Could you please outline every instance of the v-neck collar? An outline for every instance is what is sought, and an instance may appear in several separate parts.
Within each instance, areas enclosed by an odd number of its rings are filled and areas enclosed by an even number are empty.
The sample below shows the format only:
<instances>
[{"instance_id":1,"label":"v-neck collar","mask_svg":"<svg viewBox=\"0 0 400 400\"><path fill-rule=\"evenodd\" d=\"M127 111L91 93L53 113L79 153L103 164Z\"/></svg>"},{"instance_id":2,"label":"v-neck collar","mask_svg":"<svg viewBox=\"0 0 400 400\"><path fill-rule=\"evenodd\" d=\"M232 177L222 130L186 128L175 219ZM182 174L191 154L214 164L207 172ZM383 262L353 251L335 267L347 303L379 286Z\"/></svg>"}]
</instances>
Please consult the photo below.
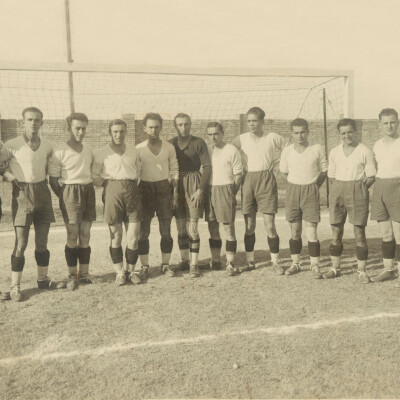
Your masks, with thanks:
<instances>
[{"instance_id":1,"label":"v-neck collar","mask_svg":"<svg viewBox=\"0 0 400 400\"><path fill-rule=\"evenodd\" d=\"M25 146L26 145L32 152L36 153L41 147L43 142L43 140L39 135L39 145L36 150L32 149L32 147L28 145L28 141L26 140L24 135L22 135L22 140Z\"/></svg>"},{"instance_id":2,"label":"v-neck collar","mask_svg":"<svg viewBox=\"0 0 400 400\"><path fill-rule=\"evenodd\" d=\"M163 142L161 139L161 145L159 153L157 155L153 153L153 151L149 148L148 143L149 145L149 141L148 140L146 146L149 152L155 157L159 157L161 154L163 150Z\"/></svg>"},{"instance_id":3,"label":"v-neck collar","mask_svg":"<svg viewBox=\"0 0 400 400\"><path fill-rule=\"evenodd\" d=\"M351 157L351 156L356 150L360 144L360 142L358 142L356 146L354 148L352 152L348 155L346 155L344 151L344 146L342 142L341 149L342 151L344 156L346 159L350 157Z\"/></svg>"},{"instance_id":4,"label":"v-neck collar","mask_svg":"<svg viewBox=\"0 0 400 400\"><path fill-rule=\"evenodd\" d=\"M178 147L180 151L184 151L189 145L192 140L193 140L193 137L194 136L190 135L189 139L185 146L182 149L179 145L179 136L176 137L176 139L177 147Z\"/></svg>"},{"instance_id":5,"label":"v-neck collar","mask_svg":"<svg viewBox=\"0 0 400 400\"><path fill-rule=\"evenodd\" d=\"M116 152L111 146L112 145L108 144L109 147L113 153L121 157L124 156L127 150L127 145L125 142L125 148L124 152L120 154L121 153Z\"/></svg>"}]
</instances>

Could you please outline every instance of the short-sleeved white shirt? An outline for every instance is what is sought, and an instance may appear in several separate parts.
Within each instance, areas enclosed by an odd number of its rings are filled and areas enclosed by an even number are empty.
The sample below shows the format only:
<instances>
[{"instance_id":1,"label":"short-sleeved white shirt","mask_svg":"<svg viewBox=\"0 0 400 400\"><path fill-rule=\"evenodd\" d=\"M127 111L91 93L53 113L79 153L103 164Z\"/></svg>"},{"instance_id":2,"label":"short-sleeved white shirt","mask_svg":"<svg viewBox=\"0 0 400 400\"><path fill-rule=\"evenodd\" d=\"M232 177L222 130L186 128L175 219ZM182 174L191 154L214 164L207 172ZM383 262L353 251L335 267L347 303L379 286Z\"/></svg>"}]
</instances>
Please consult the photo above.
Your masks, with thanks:
<instances>
[{"instance_id":1,"label":"short-sleeved white shirt","mask_svg":"<svg viewBox=\"0 0 400 400\"><path fill-rule=\"evenodd\" d=\"M148 140L147 140L135 146L138 151L141 167L141 180L148 182L156 182L168 179L172 179L179 180L179 169L174 146L169 142L162 140L161 150L159 154L155 155L148 147Z\"/></svg>"},{"instance_id":2,"label":"short-sleeved white shirt","mask_svg":"<svg viewBox=\"0 0 400 400\"><path fill-rule=\"evenodd\" d=\"M328 166L324 151L321 145L318 144L310 145L301 153L297 152L294 148L294 144L292 144L282 150L279 169L283 173L288 174L287 181L293 184L302 185L312 184L316 182L321 172L326 172Z\"/></svg>"},{"instance_id":3,"label":"short-sleeved white shirt","mask_svg":"<svg viewBox=\"0 0 400 400\"><path fill-rule=\"evenodd\" d=\"M376 177L383 179L400 178L400 137L394 141L389 143L385 143L383 139L378 140L375 144L373 148L373 152L377 163L377 172Z\"/></svg>"},{"instance_id":4,"label":"short-sleeved white shirt","mask_svg":"<svg viewBox=\"0 0 400 400\"><path fill-rule=\"evenodd\" d=\"M358 143L351 154L348 156L344 155L343 144L338 145L332 149L329 155L328 177L331 178L342 181L353 181L362 179L364 177L372 177L376 175L376 170L374 158L372 151L368 147L361 143Z\"/></svg>"},{"instance_id":5,"label":"short-sleeved white shirt","mask_svg":"<svg viewBox=\"0 0 400 400\"><path fill-rule=\"evenodd\" d=\"M231 144L227 143L223 148L219 148L215 146L209 146L209 152L212 164L212 175L210 183L214 186L221 185L228 185L234 183L234 176L238 175L243 173L243 167L239 150Z\"/></svg>"},{"instance_id":6,"label":"short-sleeved white shirt","mask_svg":"<svg viewBox=\"0 0 400 400\"><path fill-rule=\"evenodd\" d=\"M108 145L97 151L94 156L92 168L92 179L95 184L101 186L105 180L132 180L137 179L140 175L140 163L137 150L133 144L126 143L126 147L125 152L121 155L117 153Z\"/></svg>"},{"instance_id":7,"label":"short-sleeved white shirt","mask_svg":"<svg viewBox=\"0 0 400 400\"><path fill-rule=\"evenodd\" d=\"M90 147L83 145L82 150L80 153L71 148L67 143L63 143L58 148L53 151L53 155L50 157L48 170L51 177L59 178L59 184L87 184L92 182L91 173L91 167L93 159L93 152Z\"/></svg>"},{"instance_id":8,"label":"short-sleeved white shirt","mask_svg":"<svg viewBox=\"0 0 400 400\"><path fill-rule=\"evenodd\" d=\"M271 170L278 161L281 152L285 146L285 141L283 137L273 132L267 133L263 133L262 136L257 136L251 132L247 132L238 136L234 139L233 144L241 151L243 156L242 161L245 168L248 172L253 172Z\"/></svg>"},{"instance_id":9,"label":"short-sleeved white shirt","mask_svg":"<svg viewBox=\"0 0 400 400\"><path fill-rule=\"evenodd\" d=\"M46 179L47 173L48 161L53 151L53 147L51 143L42 137L40 139L40 147L34 152L27 144L23 136L19 136L6 142L5 146L14 152L14 156L9 161L9 170L19 182L36 183L44 181Z\"/></svg>"}]
</instances>

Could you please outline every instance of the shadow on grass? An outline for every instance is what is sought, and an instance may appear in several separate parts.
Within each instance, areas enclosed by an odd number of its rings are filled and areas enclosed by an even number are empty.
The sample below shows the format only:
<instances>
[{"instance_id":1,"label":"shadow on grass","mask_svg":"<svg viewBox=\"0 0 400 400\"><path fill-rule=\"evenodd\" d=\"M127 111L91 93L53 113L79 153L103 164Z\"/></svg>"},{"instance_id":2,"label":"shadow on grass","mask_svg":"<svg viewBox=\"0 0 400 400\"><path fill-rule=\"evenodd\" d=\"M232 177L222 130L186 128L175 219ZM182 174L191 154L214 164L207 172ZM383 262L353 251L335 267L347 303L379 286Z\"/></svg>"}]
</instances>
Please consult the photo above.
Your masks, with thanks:
<instances>
[{"instance_id":1,"label":"shadow on grass","mask_svg":"<svg viewBox=\"0 0 400 400\"><path fill-rule=\"evenodd\" d=\"M344 239L343 242L344 249L342 254L341 267L342 275L351 275L357 272L356 244L354 239ZM367 269L371 276L377 275L383 267L382 263L381 242L381 238L370 238L368 241L369 255L367 263ZM255 250L255 257L256 269L267 268L271 268L271 260L269 250ZM324 271L331 266L331 262L329 254L329 247L331 243L330 239L321 241L321 252L320 265ZM282 266L286 267L290 266L292 262L289 248L281 248L279 258L279 262ZM303 240L303 247L301 255L301 261L302 271L308 270L309 262L309 258L307 246L307 242ZM238 252L234 263L238 266L243 266L247 264L246 256L245 252ZM199 260L203 273L208 273L212 272L208 266L210 258ZM221 260L223 270L225 267L225 256Z\"/></svg>"}]
</instances>

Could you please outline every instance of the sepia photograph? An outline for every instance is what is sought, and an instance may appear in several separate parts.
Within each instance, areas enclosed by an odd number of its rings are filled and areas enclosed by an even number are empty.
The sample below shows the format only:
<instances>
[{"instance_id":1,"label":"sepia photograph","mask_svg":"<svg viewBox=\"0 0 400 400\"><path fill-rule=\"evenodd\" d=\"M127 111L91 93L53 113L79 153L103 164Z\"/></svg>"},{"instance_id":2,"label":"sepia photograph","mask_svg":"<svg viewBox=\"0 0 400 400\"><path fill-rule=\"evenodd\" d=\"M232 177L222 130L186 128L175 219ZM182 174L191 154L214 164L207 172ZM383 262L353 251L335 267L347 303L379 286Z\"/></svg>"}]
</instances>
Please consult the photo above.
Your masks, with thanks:
<instances>
[{"instance_id":1,"label":"sepia photograph","mask_svg":"<svg viewBox=\"0 0 400 400\"><path fill-rule=\"evenodd\" d=\"M400 133L399 129L400 55L398 49L400 2L389 0L0 0L0 400L198 399L400 399L400 362Z\"/></svg>"}]
</instances>

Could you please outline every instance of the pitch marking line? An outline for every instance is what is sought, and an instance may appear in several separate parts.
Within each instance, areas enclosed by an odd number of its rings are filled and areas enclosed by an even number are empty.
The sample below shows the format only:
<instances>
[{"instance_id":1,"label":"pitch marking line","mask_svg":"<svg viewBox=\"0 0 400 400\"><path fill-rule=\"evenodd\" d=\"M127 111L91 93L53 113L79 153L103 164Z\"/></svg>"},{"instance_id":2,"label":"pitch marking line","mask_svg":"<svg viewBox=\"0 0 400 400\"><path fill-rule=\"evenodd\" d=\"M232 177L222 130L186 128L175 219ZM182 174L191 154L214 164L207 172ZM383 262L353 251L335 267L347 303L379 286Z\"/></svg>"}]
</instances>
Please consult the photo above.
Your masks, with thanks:
<instances>
[{"instance_id":1,"label":"pitch marking line","mask_svg":"<svg viewBox=\"0 0 400 400\"><path fill-rule=\"evenodd\" d=\"M42 361L62 359L80 356L101 356L116 352L143 348L169 346L187 344L195 344L217 340L222 338L245 335L252 335L262 333L272 335L288 335L300 330L314 330L346 324L353 324L389 318L400 318L400 313L380 313L374 315L362 317L353 317L307 324L300 324L277 327L268 327L249 330L244 330L199 336L190 338L172 339L161 341L152 341L124 344L117 344L110 346L80 351L79 350L68 352L57 352L41 354L34 352L20 357L0 359L0 365L10 365L25 361Z\"/></svg>"}]
</instances>

